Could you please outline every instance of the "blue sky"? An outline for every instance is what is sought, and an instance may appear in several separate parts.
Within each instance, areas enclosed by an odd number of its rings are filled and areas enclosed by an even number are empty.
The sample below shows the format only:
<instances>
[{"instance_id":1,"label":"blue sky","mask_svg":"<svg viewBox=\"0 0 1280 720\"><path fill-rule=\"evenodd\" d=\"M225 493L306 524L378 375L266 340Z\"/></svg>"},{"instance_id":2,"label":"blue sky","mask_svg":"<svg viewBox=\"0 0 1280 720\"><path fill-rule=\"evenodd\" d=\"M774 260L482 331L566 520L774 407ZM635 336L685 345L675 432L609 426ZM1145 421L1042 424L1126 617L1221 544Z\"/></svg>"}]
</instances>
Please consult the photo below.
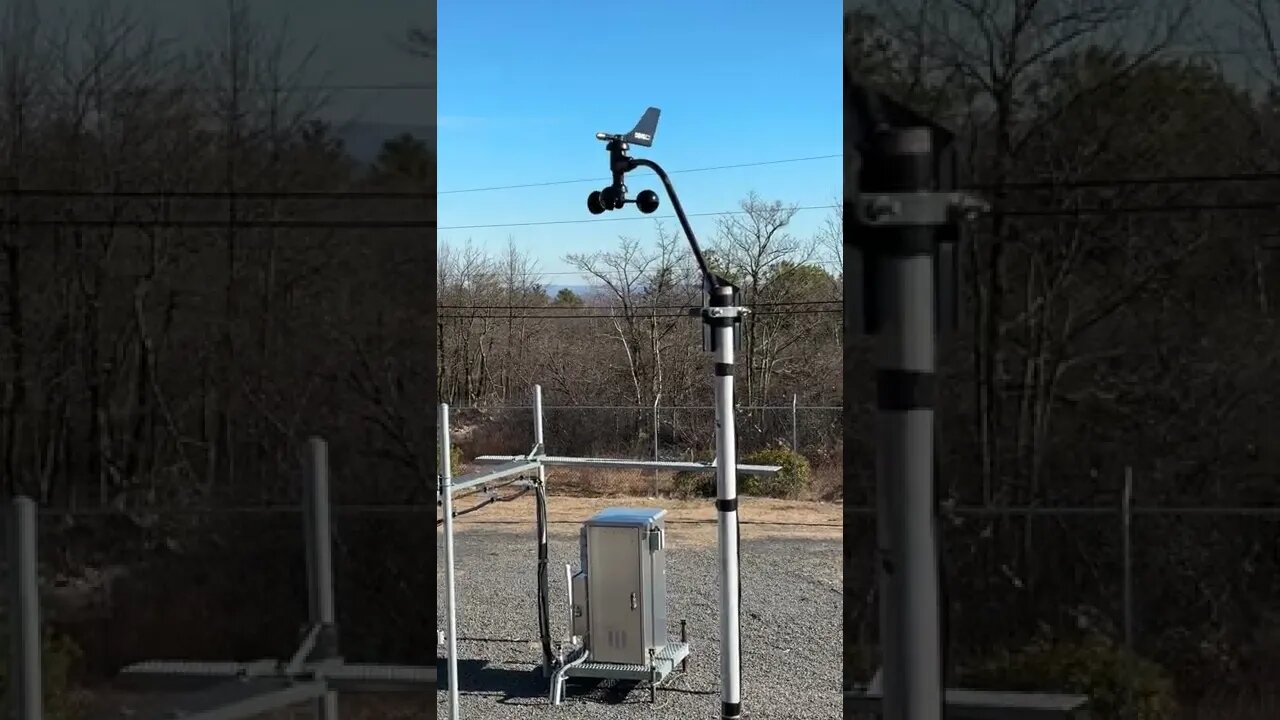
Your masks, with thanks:
<instances>
[{"instance_id":1,"label":"blue sky","mask_svg":"<svg viewBox=\"0 0 1280 720\"><path fill-rule=\"evenodd\" d=\"M807 206L834 204L842 187L841 5L833 0L800 0L787 3L671 0L616 4L560 0L533 3L510 0L440 0L438 8L439 239L451 245L474 244L498 252L510 239L534 256L550 285L581 283L561 259L566 253L613 249L622 234L647 242L654 237L654 218L671 214L668 202L653 216L643 217L633 206L598 217L631 220L542 226L469 228L463 226L592 219L585 207L586 194L607 184L607 155L595 132L627 132L648 105L661 107L662 117L653 148L636 148L633 154L654 159L669 170L687 213L731 211L752 189L766 199ZM830 211L819 209L797 213L792 233L803 236L815 233ZM730 170L684 173L678 170L826 155L838 157ZM485 192L450 191L595 177L591 182ZM645 170L627 176L632 195L659 182ZM693 218L694 231L705 245L712 239L715 218Z\"/></svg>"}]
</instances>

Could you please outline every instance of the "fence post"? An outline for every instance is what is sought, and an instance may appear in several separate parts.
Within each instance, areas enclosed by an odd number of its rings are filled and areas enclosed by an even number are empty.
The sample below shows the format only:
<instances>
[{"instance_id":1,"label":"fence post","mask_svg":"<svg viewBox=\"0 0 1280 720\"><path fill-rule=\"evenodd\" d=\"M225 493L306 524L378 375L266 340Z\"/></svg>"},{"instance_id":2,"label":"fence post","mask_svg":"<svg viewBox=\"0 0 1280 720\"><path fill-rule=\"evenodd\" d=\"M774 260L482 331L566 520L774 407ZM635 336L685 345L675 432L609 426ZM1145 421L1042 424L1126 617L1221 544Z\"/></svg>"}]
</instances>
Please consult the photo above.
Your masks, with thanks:
<instances>
[{"instance_id":1,"label":"fence post","mask_svg":"<svg viewBox=\"0 0 1280 720\"><path fill-rule=\"evenodd\" d=\"M794 453L798 453L798 421L797 417L798 395L793 393L793 400L791 409L792 421L792 449Z\"/></svg>"},{"instance_id":2,"label":"fence post","mask_svg":"<svg viewBox=\"0 0 1280 720\"><path fill-rule=\"evenodd\" d=\"M13 500L9 520L9 546L10 550L12 599L11 616L11 641L10 690L14 720L43 720L41 674L42 670L41 633L39 613L38 560L37 541L37 518L36 505L30 498L18 497Z\"/></svg>"},{"instance_id":3,"label":"fence post","mask_svg":"<svg viewBox=\"0 0 1280 720\"><path fill-rule=\"evenodd\" d=\"M338 655L332 559L328 449L325 440L313 436L308 442L308 465L304 488L304 523L308 573L310 617L312 625L320 628L317 644L312 656L327 660ZM338 720L337 693L330 691L316 702L317 717L323 720Z\"/></svg>"},{"instance_id":4,"label":"fence post","mask_svg":"<svg viewBox=\"0 0 1280 720\"><path fill-rule=\"evenodd\" d=\"M659 460L659 404L661 393L656 393L652 410L652 431L653 459L655 462ZM654 469L651 473L652 493L651 497L658 498L658 472Z\"/></svg>"},{"instance_id":5,"label":"fence post","mask_svg":"<svg viewBox=\"0 0 1280 720\"><path fill-rule=\"evenodd\" d=\"M1126 649L1133 651L1133 593L1131 528L1132 522L1132 468L1126 465L1121 502L1122 527L1123 581L1122 595L1123 609L1123 633Z\"/></svg>"}]
</instances>

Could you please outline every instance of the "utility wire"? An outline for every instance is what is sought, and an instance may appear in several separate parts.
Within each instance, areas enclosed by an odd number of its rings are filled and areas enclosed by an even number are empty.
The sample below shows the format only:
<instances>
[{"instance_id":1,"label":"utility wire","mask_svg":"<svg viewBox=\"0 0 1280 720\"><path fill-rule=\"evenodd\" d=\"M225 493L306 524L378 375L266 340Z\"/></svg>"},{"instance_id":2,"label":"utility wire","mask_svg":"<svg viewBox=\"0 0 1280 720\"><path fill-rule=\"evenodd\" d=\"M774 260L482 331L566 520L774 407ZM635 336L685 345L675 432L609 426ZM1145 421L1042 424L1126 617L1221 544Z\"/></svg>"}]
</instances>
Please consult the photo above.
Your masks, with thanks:
<instances>
[{"instance_id":1,"label":"utility wire","mask_svg":"<svg viewBox=\"0 0 1280 720\"><path fill-rule=\"evenodd\" d=\"M227 93L233 90L242 93L276 93L285 94L301 92L373 92L396 91L426 91L438 89L435 83L405 82L403 83L329 83L273 86L265 85L243 85L233 88L229 86L190 86L184 85L164 87L156 86L136 86L123 88L124 93L148 93L158 95L168 95L186 93L207 95L212 94Z\"/></svg>"},{"instance_id":2,"label":"utility wire","mask_svg":"<svg viewBox=\"0 0 1280 720\"><path fill-rule=\"evenodd\" d=\"M14 188L3 191L12 197L110 199L119 198L196 199L211 200L232 198L250 200L428 200L434 193L398 191L208 191L152 190L82 190L63 188ZM1012 190L1065 190L1146 185L1280 181L1280 171L1233 174L1190 176L1157 176L1126 178L1059 181L1011 181L1001 185L986 183L966 185L966 190L989 191L1002 188ZM580 178L576 179L435 191L434 196L529 188L606 181L602 178ZM675 170L668 173L690 173L763 166L841 157L835 154Z\"/></svg>"},{"instance_id":3,"label":"utility wire","mask_svg":"<svg viewBox=\"0 0 1280 720\"><path fill-rule=\"evenodd\" d=\"M593 177L575 179L537 182L520 184L444 190L438 192L439 195L457 194L543 187L593 182L609 182L608 178ZM754 167L837 158L844 157L841 153L824 155L792 158L696 168L681 169L668 171L668 174L682 174Z\"/></svg>"},{"instance_id":4,"label":"utility wire","mask_svg":"<svg viewBox=\"0 0 1280 720\"><path fill-rule=\"evenodd\" d=\"M432 199L433 193L425 191L416 192L398 191L254 191L174 190L84 190L64 188L19 188L0 191L0 197L6 196L18 198L95 199L153 199L162 201L169 200L238 200L255 201L288 200L316 201L323 200L413 200L424 201Z\"/></svg>"},{"instance_id":5,"label":"utility wire","mask_svg":"<svg viewBox=\"0 0 1280 720\"><path fill-rule=\"evenodd\" d=\"M542 309L551 310L615 310L615 306L586 305L576 306L553 306L509 305L470 305L436 304L438 309L489 310L538 310ZM747 307L765 307L828 304L843 304L843 299L829 299L827 300L799 301L780 301L752 303ZM637 310L644 309L675 309L694 310L698 309L702 306L674 304L637 304L632 307Z\"/></svg>"},{"instance_id":6,"label":"utility wire","mask_svg":"<svg viewBox=\"0 0 1280 720\"><path fill-rule=\"evenodd\" d=\"M1102 216L1114 216L1134 214L1151 214L1210 211L1260 211L1280 209L1280 200L1228 203L1141 205L1105 207L1055 208L1016 208L999 210L1004 215L1010 217L1071 217L1079 215ZM665 220L674 219L673 215L657 216L629 215L621 217L601 218L589 218L569 220L467 225L463 226L440 226L439 230L483 229L595 223L657 219ZM687 217L706 217L748 214L742 210L703 213L688 213ZM833 205L796 206L797 212L837 208Z\"/></svg>"},{"instance_id":7,"label":"utility wire","mask_svg":"<svg viewBox=\"0 0 1280 720\"><path fill-rule=\"evenodd\" d=\"M181 229L213 229L224 230L230 228L242 229L249 228L349 230L361 229L436 229L435 220L269 220L234 219L212 220L184 220L127 218L115 219L98 218L88 219L43 219L25 220L11 217L7 219L11 226L26 227L66 227L111 228L125 227Z\"/></svg>"},{"instance_id":8,"label":"utility wire","mask_svg":"<svg viewBox=\"0 0 1280 720\"><path fill-rule=\"evenodd\" d=\"M565 319L575 320L592 319L611 319L617 315L600 313L588 314L482 314L478 313L472 314L454 313L436 315L441 319L493 319L498 320L521 319L552 319L556 320ZM844 312L840 309L829 309L752 312L750 316L770 316L832 314ZM652 314L646 313L635 317L642 319L665 318L691 318L690 313L666 313Z\"/></svg>"},{"instance_id":9,"label":"utility wire","mask_svg":"<svg viewBox=\"0 0 1280 720\"><path fill-rule=\"evenodd\" d=\"M628 215L617 217L572 219L572 220L533 221L510 223L486 224L451 226L441 226L438 230L454 230L521 227L578 224L648 220L664 220L677 219L674 215L655 216L637 215ZM686 217L711 217L748 214L743 210L699 213L686 213ZM832 205L795 206L795 211L805 211L837 208L837 206Z\"/></svg>"},{"instance_id":10,"label":"utility wire","mask_svg":"<svg viewBox=\"0 0 1280 720\"><path fill-rule=\"evenodd\" d=\"M1179 203L1106 207L1101 206L1057 209L1016 209L1000 210L1002 214L1012 217L1070 217L1078 215L1103 216L1114 216L1136 214L1160 214L1186 212L1225 211L1263 211L1280 209L1280 200L1272 201L1251 201L1247 202L1191 204Z\"/></svg>"},{"instance_id":11,"label":"utility wire","mask_svg":"<svg viewBox=\"0 0 1280 720\"><path fill-rule=\"evenodd\" d=\"M595 277L592 273L584 271L552 271L542 272L538 271L518 272L510 272L503 270L491 274L489 277L498 277L502 279L510 277L525 277L564 276ZM843 263L832 260L810 260L802 264L823 267L830 267L843 268ZM597 284L592 288L600 288L605 286Z\"/></svg>"},{"instance_id":12,"label":"utility wire","mask_svg":"<svg viewBox=\"0 0 1280 720\"><path fill-rule=\"evenodd\" d=\"M641 215L620 217L453 226L437 226L435 220L261 220L245 219L189 220L125 218L59 219L42 218L27 220L10 217L7 222L23 227L74 227L107 228L124 226L198 229L253 228L349 230L354 229L423 229L450 230L544 226L661 219L674 219L675 215L654 217ZM1165 214L1183 212L1230 211L1266 211L1280 209L1280 200L1230 203L1144 205L1110 207L1088 207L1053 209L1008 209L999 211L1007 217L1072 217L1085 215L1099 217L1139 214ZM747 214L745 210L687 214L691 217L715 217ZM797 206L797 212L835 208L831 205Z\"/></svg>"},{"instance_id":13,"label":"utility wire","mask_svg":"<svg viewBox=\"0 0 1280 720\"><path fill-rule=\"evenodd\" d=\"M340 191L248 191L231 193L226 191L123 190L99 191L53 188L11 189L6 192L14 197L79 198L154 198L177 199L223 199L230 198L258 200L286 199L307 200L425 200L434 195L444 195L551 186L590 182L605 182L603 178L583 178L583 179L549 181L509 185L436 191L435 193L414 192ZM668 171L670 174L703 172L773 165L843 157L839 154L790 158Z\"/></svg>"},{"instance_id":14,"label":"utility wire","mask_svg":"<svg viewBox=\"0 0 1280 720\"><path fill-rule=\"evenodd\" d=\"M1280 180L1280 170L1248 173L1175 176L1152 176L1108 179L1052 180L1021 180L1008 182L1003 184L985 183L966 185L966 189L972 190L989 191L1001 188L1016 190L1064 189L1068 190L1117 187L1141 185L1192 184L1209 184L1239 182L1259 182Z\"/></svg>"}]
</instances>

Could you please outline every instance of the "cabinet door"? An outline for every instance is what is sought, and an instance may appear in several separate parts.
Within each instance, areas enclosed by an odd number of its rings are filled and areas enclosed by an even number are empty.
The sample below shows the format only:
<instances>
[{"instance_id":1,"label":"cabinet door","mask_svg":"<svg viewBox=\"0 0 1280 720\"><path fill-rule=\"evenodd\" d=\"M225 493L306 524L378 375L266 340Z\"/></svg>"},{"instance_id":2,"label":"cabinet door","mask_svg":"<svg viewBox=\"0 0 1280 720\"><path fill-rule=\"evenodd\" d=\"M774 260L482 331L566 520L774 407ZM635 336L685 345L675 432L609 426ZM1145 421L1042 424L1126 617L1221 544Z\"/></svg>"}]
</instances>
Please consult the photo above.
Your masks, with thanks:
<instances>
[{"instance_id":1,"label":"cabinet door","mask_svg":"<svg viewBox=\"0 0 1280 720\"><path fill-rule=\"evenodd\" d=\"M637 557L642 533L637 528L590 527L590 569L588 573L592 661L637 664L646 663L641 592L641 567Z\"/></svg>"}]
</instances>

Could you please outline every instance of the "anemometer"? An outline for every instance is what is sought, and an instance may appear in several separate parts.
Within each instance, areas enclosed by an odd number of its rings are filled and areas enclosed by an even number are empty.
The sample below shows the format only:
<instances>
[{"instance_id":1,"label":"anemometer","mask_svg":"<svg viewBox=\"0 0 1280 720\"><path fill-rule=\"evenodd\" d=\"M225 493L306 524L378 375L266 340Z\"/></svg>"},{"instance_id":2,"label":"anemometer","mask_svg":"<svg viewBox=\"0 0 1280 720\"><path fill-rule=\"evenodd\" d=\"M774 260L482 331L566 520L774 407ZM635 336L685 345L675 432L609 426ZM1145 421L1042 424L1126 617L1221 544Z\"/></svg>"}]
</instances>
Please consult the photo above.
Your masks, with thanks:
<instances>
[{"instance_id":1,"label":"anemometer","mask_svg":"<svg viewBox=\"0 0 1280 720\"><path fill-rule=\"evenodd\" d=\"M702 318L704 347L713 354L715 417L719 575L721 716L723 720L736 720L742 717L740 677L740 590L738 501L736 483L738 471L736 443L734 389L734 354L740 339L740 326L747 309L741 305L738 289L726 279L712 273L667 173L654 161L629 155L630 146L651 147L656 132L660 109L649 107L631 132L623 134L597 133L595 138L605 142L610 158L611 185L589 194L587 202L588 211L596 215L634 203L642 213L651 214L659 207L659 196L652 190L643 190L632 200L628 199L625 174L642 166L651 169L661 180L702 274L704 305L691 313Z\"/></svg>"}]
</instances>

